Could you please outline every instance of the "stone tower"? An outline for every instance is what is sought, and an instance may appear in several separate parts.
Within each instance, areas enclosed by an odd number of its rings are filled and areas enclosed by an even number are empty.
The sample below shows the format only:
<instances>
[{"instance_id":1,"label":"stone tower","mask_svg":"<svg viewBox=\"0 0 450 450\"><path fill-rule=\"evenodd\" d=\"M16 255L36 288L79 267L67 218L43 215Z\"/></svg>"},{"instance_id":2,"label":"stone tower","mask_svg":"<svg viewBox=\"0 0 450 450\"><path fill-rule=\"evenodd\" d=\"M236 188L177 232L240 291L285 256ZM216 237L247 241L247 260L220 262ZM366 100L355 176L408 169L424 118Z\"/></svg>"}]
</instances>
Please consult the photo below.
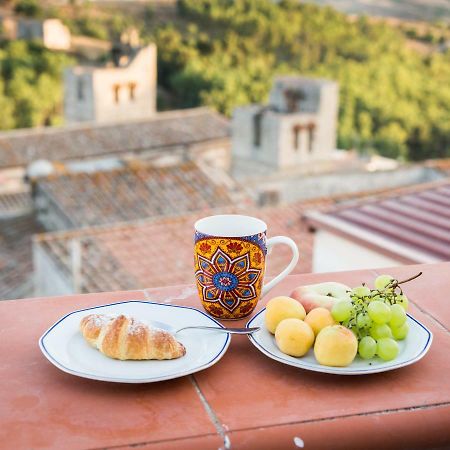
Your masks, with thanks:
<instances>
[{"instance_id":1,"label":"stone tower","mask_svg":"<svg viewBox=\"0 0 450 450\"><path fill-rule=\"evenodd\" d=\"M113 48L113 65L102 67L78 66L67 69L64 76L64 110L66 123L72 123L89 121L102 122L109 122L150 118L156 111L156 92L157 88L156 79L157 62L156 57L156 47L153 43L145 47L137 49L127 44L125 50Z\"/></svg>"},{"instance_id":2,"label":"stone tower","mask_svg":"<svg viewBox=\"0 0 450 450\"><path fill-rule=\"evenodd\" d=\"M268 105L251 105L238 108L233 112L232 129L232 149L235 166L252 167L261 174L287 168L304 165L315 161L327 159L336 147L336 134L338 107L338 84L334 81L296 77L280 77L275 80L270 96Z\"/></svg>"}]
</instances>

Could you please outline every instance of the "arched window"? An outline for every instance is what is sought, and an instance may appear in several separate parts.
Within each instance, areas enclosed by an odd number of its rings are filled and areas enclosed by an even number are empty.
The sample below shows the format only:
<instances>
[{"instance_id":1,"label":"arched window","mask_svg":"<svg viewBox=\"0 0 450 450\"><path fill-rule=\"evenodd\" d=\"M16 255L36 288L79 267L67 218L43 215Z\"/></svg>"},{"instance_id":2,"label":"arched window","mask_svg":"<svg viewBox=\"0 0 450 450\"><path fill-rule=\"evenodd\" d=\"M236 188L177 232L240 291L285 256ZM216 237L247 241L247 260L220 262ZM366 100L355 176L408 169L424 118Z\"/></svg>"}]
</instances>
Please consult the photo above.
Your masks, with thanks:
<instances>
[{"instance_id":1,"label":"arched window","mask_svg":"<svg viewBox=\"0 0 450 450\"><path fill-rule=\"evenodd\" d=\"M120 96L120 86L119 84L115 84L114 86L113 84L113 89L114 101L117 105L118 104L120 99L119 94Z\"/></svg>"},{"instance_id":2,"label":"arched window","mask_svg":"<svg viewBox=\"0 0 450 450\"><path fill-rule=\"evenodd\" d=\"M300 89L288 89L283 92L285 99L286 105L286 109L288 113L294 113L300 111L300 102L306 98L304 91Z\"/></svg>"},{"instance_id":3,"label":"arched window","mask_svg":"<svg viewBox=\"0 0 450 450\"><path fill-rule=\"evenodd\" d=\"M263 116L263 113L264 112L260 111L253 116L253 143L254 147L259 148L261 145L262 120Z\"/></svg>"},{"instance_id":4,"label":"arched window","mask_svg":"<svg viewBox=\"0 0 450 450\"><path fill-rule=\"evenodd\" d=\"M128 84L129 90L129 99L132 101L136 100L135 99L136 82L132 82Z\"/></svg>"},{"instance_id":5,"label":"arched window","mask_svg":"<svg viewBox=\"0 0 450 450\"><path fill-rule=\"evenodd\" d=\"M81 75L78 77L77 78L77 95L78 101L83 101L85 97L85 85L84 80Z\"/></svg>"},{"instance_id":6,"label":"arched window","mask_svg":"<svg viewBox=\"0 0 450 450\"><path fill-rule=\"evenodd\" d=\"M301 125L295 125L293 128L293 147L295 151L299 151L300 150L301 140L301 132L303 128L303 126Z\"/></svg>"},{"instance_id":7,"label":"arched window","mask_svg":"<svg viewBox=\"0 0 450 450\"><path fill-rule=\"evenodd\" d=\"M308 152L311 153L313 149L314 137L315 128L315 124L314 123L310 123L307 127L308 131Z\"/></svg>"}]
</instances>

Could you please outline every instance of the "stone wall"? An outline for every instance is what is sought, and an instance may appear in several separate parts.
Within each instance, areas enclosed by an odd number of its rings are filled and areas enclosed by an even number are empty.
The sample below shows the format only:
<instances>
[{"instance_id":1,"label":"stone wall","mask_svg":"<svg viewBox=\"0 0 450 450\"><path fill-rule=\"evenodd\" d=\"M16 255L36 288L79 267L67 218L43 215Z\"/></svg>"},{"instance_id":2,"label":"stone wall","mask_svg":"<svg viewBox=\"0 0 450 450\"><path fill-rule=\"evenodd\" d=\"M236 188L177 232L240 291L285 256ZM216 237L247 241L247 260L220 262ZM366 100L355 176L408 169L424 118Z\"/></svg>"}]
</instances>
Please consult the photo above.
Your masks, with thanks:
<instances>
[{"instance_id":1,"label":"stone wall","mask_svg":"<svg viewBox=\"0 0 450 450\"><path fill-rule=\"evenodd\" d=\"M236 108L233 113L232 128L232 152L235 159L249 162L254 161L267 166L272 172L285 168L300 167L307 162L327 159L336 147L336 133L338 106L338 86L336 82L298 77L284 77L276 80L270 94L270 100L268 106L252 105Z\"/></svg>"},{"instance_id":2,"label":"stone wall","mask_svg":"<svg viewBox=\"0 0 450 450\"><path fill-rule=\"evenodd\" d=\"M96 115L95 108L93 82L93 76L92 71L82 70L84 69L76 67L67 69L64 71L64 114L66 123L88 122L95 121Z\"/></svg>"},{"instance_id":3,"label":"stone wall","mask_svg":"<svg viewBox=\"0 0 450 450\"><path fill-rule=\"evenodd\" d=\"M401 265L402 262L350 241L344 238L323 230L317 230L314 237L313 258L313 272L319 272L317 273L356 270L371 269ZM363 282L369 280L360 280Z\"/></svg>"},{"instance_id":4,"label":"stone wall","mask_svg":"<svg viewBox=\"0 0 450 450\"><path fill-rule=\"evenodd\" d=\"M73 228L73 225L71 221L60 208L57 203L50 198L45 191L41 190L38 183L35 183L33 189L33 199L35 207L36 218L46 231L55 231Z\"/></svg>"},{"instance_id":5,"label":"stone wall","mask_svg":"<svg viewBox=\"0 0 450 450\"><path fill-rule=\"evenodd\" d=\"M57 50L69 50L71 47L71 34L67 26L66 26L58 19L48 19L43 22L43 42L44 46L50 49Z\"/></svg>"},{"instance_id":6,"label":"stone wall","mask_svg":"<svg viewBox=\"0 0 450 450\"><path fill-rule=\"evenodd\" d=\"M75 292L73 285L68 276L62 272L38 241L33 242L34 286L34 296L45 296L68 295Z\"/></svg>"},{"instance_id":7,"label":"stone wall","mask_svg":"<svg viewBox=\"0 0 450 450\"><path fill-rule=\"evenodd\" d=\"M43 22L39 20L29 19L25 19L19 18L17 24L17 39L24 39L28 40L35 39L43 39Z\"/></svg>"},{"instance_id":8,"label":"stone wall","mask_svg":"<svg viewBox=\"0 0 450 450\"><path fill-rule=\"evenodd\" d=\"M280 202L287 203L314 198L392 188L431 181L442 178L442 174L435 170L415 165L411 165L396 170L369 172L363 170L346 172L342 170L334 173L311 175L285 176L281 173L274 177L252 181L248 186L253 192L256 201L268 191L276 192Z\"/></svg>"},{"instance_id":9,"label":"stone wall","mask_svg":"<svg viewBox=\"0 0 450 450\"><path fill-rule=\"evenodd\" d=\"M3 39L13 40L17 38L17 30L18 26L17 21L14 17L7 15L0 15L0 37Z\"/></svg>"},{"instance_id":10,"label":"stone wall","mask_svg":"<svg viewBox=\"0 0 450 450\"><path fill-rule=\"evenodd\" d=\"M151 44L139 51L127 66L94 68L90 67L76 67L66 70L64 81L65 89L65 118L67 123L71 123L87 121L109 122L150 118L156 111L156 46Z\"/></svg>"},{"instance_id":11,"label":"stone wall","mask_svg":"<svg viewBox=\"0 0 450 450\"><path fill-rule=\"evenodd\" d=\"M95 71L93 84L95 103L96 121L101 122L128 120L150 118L156 111L156 45L149 45L138 53L129 66L100 69ZM117 102L114 90L118 86Z\"/></svg>"}]
</instances>

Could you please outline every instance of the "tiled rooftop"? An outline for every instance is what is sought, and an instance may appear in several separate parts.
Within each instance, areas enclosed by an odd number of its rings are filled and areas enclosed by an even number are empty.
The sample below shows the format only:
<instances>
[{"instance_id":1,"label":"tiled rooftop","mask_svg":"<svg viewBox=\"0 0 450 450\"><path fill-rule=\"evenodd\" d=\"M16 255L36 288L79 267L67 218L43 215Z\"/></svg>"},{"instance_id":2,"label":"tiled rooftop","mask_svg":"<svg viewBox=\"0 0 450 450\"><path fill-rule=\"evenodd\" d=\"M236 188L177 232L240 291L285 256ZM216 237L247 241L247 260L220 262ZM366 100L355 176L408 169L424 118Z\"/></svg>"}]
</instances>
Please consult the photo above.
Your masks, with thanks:
<instances>
[{"instance_id":1,"label":"tiled rooftop","mask_svg":"<svg viewBox=\"0 0 450 450\"><path fill-rule=\"evenodd\" d=\"M22 191L16 192L6 193L0 194L0 219L9 217L14 216L19 214L30 213L33 209L33 203L29 191Z\"/></svg>"},{"instance_id":2,"label":"tiled rooftop","mask_svg":"<svg viewBox=\"0 0 450 450\"><path fill-rule=\"evenodd\" d=\"M434 169L438 170L448 175L450 175L450 158L446 158L444 159L433 159L425 161L424 166Z\"/></svg>"},{"instance_id":3,"label":"tiled rooftop","mask_svg":"<svg viewBox=\"0 0 450 450\"><path fill-rule=\"evenodd\" d=\"M19 216L0 219L0 300L7 299L27 297L33 294L32 238L33 234L38 233L43 231L41 227L37 224L32 213Z\"/></svg>"},{"instance_id":4,"label":"tiled rooftop","mask_svg":"<svg viewBox=\"0 0 450 450\"><path fill-rule=\"evenodd\" d=\"M302 217L314 210L318 215L336 205L337 210L349 208L350 198L354 207L391 199L396 197L434 189L448 188L447 182L440 181L424 184L383 191L369 192L297 202L292 204L257 209L253 208L242 209L229 207L219 210L213 209L173 218L163 218L139 221L134 223L112 226L95 227L64 232L48 233L38 236L36 240L62 271L70 278L72 273L70 248L74 240L80 244L82 269L80 292L95 292L114 289L130 289L157 286L163 286L192 283L193 279L192 268L192 245L193 224L199 218L210 214L231 213L241 213L259 217L268 224L268 236L285 235L292 237L297 243L300 251L300 260L294 273L311 272L312 263L313 235L307 230L312 223L303 221ZM277 274L288 262L290 258L289 249L280 246L273 251L268 259L267 274L271 276Z\"/></svg>"},{"instance_id":5,"label":"tiled rooftop","mask_svg":"<svg viewBox=\"0 0 450 450\"><path fill-rule=\"evenodd\" d=\"M325 212L313 212L306 215L308 223L314 228L325 229L343 236L369 247L381 250L394 256L398 256L408 263L446 261L450 260L450 178L441 181L400 189L393 192L357 200L339 205Z\"/></svg>"},{"instance_id":6,"label":"tiled rooftop","mask_svg":"<svg viewBox=\"0 0 450 450\"><path fill-rule=\"evenodd\" d=\"M0 168L26 166L33 161L42 159L53 161L63 161L97 157L116 154L166 148L167 147L183 146L221 139L229 139L229 125L227 119L207 108L197 108L157 113L152 119L108 124L85 124L56 128L38 128L8 131L0 133Z\"/></svg>"},{"instance_id":7,"label":"tiled rooftop","mask_svg":"<svg viewBox=\"0 0 450 450\"><path fill-rule=\"evenodd\" d=\"M33 216L33 205L29 191L0 193L0 299L8 299L32 295L33 290L32 277L33 270L32 263L32 252L31 243L32 235L42 231L42 228L38 226Z\"/></svg>"},{"instance_id":8,"label":"tiled rooftop","mask_svg":"<svg viewBox=\"0 0 450 450\"><path fill-rule=\"evenodd\" d=\"M81 249L82 285L79 290L83 292L95 292L114 289L130 289L193 283L192 259L193 255L193 224L197 219L210 214L238 212L229 208L221 211L215 210L173 218L142 221L132 224L44 234L36 239L67 276L71 277L71 266L70 247L73 240L79 241ZM301 220L302 213L313 205L312 201L289 205L259 209L248 209L243 213L259 217L268 224L268 236L287 235L299 245L300 259L294 273L311 271L312 239ZM280 272L290 261L290 250L283 246L277 246L268 257L267 275L272 276ZM330 205L328 200L314 201L314 208Z\"/></svg>"},{"instance_id":9,"label":"tiled rooftop","mask_svg":"<svg viewBox=\"0 0 450 450\"><path fill-rule=\"evenodd\" d=\"M136 220L152 217L174 215L214 208L221 208L245 200L246 196L241 192L233 181L222 171L205 170L190 162L164 167L155 167L135 162L132 166L110 171L101 171L90 173L78 173L53 176L36 180L37 192L48 198L74 227L93 226Z\"/></svg>"}]
</instances>

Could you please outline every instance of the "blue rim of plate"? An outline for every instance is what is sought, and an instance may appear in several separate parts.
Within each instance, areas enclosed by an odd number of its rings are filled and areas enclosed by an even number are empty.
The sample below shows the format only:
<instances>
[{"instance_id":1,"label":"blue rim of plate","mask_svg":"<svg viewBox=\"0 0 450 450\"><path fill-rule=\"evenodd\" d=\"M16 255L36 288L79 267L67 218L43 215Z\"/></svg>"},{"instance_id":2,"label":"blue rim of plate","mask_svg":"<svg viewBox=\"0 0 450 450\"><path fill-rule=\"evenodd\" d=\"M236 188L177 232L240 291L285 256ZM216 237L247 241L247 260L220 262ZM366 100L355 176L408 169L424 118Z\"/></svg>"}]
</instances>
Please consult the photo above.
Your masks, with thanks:
<instances>
[{"instance_id":1,"label":"blue rim of plate","mask_svg":"<svg viewBox=\"0 0 450 450\"><path fill-rule=\"evenodd\" d=\"M231 339L230 335L226 333L226 338L224 344L218 353L208 362L192 369L171 375L154 378L147 378L131 379L125 382L123 378L106 377L93 375L71 369L67 367L52 356L45 346L44 339L52 330L68 317L74 314L85 311L89 311L110 306L129 303L139 303L176 308L188 309L193 310L203 315L215 323L221 328L225 328L222 324L202 311L192 307L178 305L164 304L150 301L132 300L116 302L72 311L62 317L55 323L43 334L39 340L39 346L43 354L51 363L64 372L84 378L101 381L105 381L125 383L143 383L163 381L181 377L200 371L209 367L220 360L225 353L230 343Z\"/></svg>"},{"instance_id":2,"label":"blue rim of plate","mask_svg":"<svg viewBox=\"0 0 450 450\"><path fill-rule=\"evenodd\" d=\"M338 375L354 375L378 373L392 370L410 365L420 360L428 351L431 345L433 338L432 332L423 324L409 314L406 315L427 333L427 339L422 349L417 356L401 363L368 369L361 369L355 370L349 369L340 371L339 369L347 369L345 368L341 368L322 366L316 366L303 363L299 360L299 363L294 363L271 352L258 342L256 340L253 334L248 334L248 338L254 346L264 354L277 361L298 368L312 371ZM253 327L252 322L260 316L267 308L264 308L260 311L247 322L246 327Z\"/></svg>"}]
</instances>

